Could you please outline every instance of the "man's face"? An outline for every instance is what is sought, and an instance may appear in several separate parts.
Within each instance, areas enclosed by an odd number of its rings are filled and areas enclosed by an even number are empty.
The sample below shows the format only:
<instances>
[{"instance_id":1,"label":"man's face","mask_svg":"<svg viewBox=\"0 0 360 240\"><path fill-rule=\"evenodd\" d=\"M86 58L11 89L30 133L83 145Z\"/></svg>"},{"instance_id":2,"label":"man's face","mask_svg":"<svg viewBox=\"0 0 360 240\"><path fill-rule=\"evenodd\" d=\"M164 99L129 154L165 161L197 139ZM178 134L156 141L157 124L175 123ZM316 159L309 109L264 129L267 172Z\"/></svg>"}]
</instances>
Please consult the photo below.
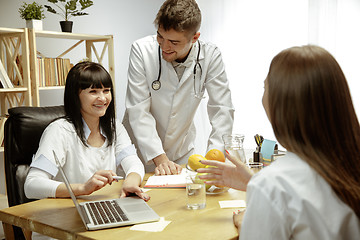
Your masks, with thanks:
<instances>
[{"instance_id":1,"label":"man's face","mask_svg":"<svg viewBox=\"0 0 360 240\"><path fill-rule=\"evenodd\" d=\"M196 42L200 35L199 31L190 38L186 32L178 32L172 29L166 31L161 27L159 27L157 33L157 40L159 44L162 51L162 55L163 59L169 62L175 61L182 62L187 56L192 46L192 44Z\"/></svg>"}]
</instances>

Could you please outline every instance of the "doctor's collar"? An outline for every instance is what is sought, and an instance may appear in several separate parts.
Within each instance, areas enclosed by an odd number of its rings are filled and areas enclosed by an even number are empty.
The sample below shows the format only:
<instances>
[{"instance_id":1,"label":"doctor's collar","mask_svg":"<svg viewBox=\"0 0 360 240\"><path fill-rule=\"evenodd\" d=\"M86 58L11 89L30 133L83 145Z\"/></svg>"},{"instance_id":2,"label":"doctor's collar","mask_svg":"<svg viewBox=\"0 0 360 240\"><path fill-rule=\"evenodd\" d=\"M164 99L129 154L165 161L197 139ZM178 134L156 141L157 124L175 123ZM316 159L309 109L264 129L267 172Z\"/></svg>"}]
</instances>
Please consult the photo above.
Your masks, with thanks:
<instances>
[{"instance_id":1,"label":"doctor's collar","mask_svg":"<svg viewBox=\"0 0 360 240\"><path fill-rule=\"evenodd\" d=\"M187 55L184 59L183 61L178 61L176 60L172 61L172 65L175 66L173 67L181 65L187 67L191 66L192 61L196 60L196 58L197 46L195 46L201 43L196 44L198 43L195 42L192 46Z\"/></svg>"}]
</instances>

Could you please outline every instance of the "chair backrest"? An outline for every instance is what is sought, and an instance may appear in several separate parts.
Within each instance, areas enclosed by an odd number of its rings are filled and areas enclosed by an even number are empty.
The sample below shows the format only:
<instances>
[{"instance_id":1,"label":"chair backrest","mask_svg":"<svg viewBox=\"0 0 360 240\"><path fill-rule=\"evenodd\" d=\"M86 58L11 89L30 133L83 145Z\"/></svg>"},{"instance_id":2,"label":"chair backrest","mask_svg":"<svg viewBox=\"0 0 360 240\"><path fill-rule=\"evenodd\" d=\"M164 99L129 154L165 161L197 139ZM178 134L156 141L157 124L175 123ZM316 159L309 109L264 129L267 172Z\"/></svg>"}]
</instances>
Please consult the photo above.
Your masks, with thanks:
<instances>
[{"instance_id":1,"label":"chair backrest","mask_svg":"<svg viewBox=\"0 0 360 240\"><path fill-rule=\"evenodd\" d=\"M42 133L49 123L56 119L65 115L64 106L56 106L52 107L19 107L8 109L9 117L5 123L4 142L5 169L7 192L9 207L27 202L29 202L24 193L24 184L33 156L37 151Z\"/></svg>"}]
</instances>

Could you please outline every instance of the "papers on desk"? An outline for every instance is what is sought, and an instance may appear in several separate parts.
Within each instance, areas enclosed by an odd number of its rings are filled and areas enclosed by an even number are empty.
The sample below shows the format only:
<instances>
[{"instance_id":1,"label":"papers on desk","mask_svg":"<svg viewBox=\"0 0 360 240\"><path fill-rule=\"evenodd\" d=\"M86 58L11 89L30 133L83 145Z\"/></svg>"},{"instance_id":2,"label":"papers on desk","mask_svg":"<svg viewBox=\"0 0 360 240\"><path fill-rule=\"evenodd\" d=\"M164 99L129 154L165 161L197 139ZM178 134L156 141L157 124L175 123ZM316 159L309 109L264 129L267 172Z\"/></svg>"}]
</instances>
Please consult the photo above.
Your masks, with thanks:
<instances>
[{"instance_id":1,"label":"papers on desk","mask_svg":"<svg viewBox=\"0 0 360 240\"><path fill-rule=\"evenodd\" d=\"M243 200L228 200L226 201L219 201L219 204L221 208L246 208L246 202Z\"/></svg>"},{"instance_id":2,"label":"papers on desk","mask_svg":"<svg viewBox=\"0 0 360 240\"><path fill-rule=\"evenodd\" d=\"M145 185L144 188L185 188L186 186L186 169L183 169L181 173L178 175L174 175L154 176L156 175L150 176Z\"/></svg>"},{"instance_id":3,"label":"papers on desk","mask_svg":"<svg viewBox=\"0 0 360 240\"><path fill-rule=\"evenodd\" d=\"M163 229L172 221L167 221L163 218L165 217L161 217L159 221L157 222L146 223L142 224L138 224L131 227L130 230L142 231L155 232L159 232L163 231Z\"/></svg>"}]
</instances>

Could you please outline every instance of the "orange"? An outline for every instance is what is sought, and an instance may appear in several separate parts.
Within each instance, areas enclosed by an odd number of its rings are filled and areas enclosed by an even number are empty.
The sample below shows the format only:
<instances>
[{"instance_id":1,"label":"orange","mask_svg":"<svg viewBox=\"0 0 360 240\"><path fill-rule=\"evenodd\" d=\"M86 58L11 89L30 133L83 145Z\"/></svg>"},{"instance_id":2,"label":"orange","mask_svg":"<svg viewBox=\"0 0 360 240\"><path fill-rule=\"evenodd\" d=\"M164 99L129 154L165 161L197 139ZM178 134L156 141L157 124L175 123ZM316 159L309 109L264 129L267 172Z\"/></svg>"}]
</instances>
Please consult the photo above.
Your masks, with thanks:
<instances>
[{"instance_id":1,"label":"orange","mask_svg":"<svg viewBox=\"0 0 360 240\"><path fill-rule=\"evenodd\" d=\"M206 166L206 165L199 162L199 160L205 160L207 159L202 156L203 155L198 154L194 154L190 156L188 160L188 165L191 169L195 171L200 168L205 168Z\"/></svg>"},{"instance_id":2,"label":"orange","mask_svg":"<svg viewBox=\"0 0 360 240\"><path fill-rule=\"evenodd\" d=\"M213 149L209 150L205 156L206 159L211 160L216 160L221 162L225 162L225 157L222 151L221 151L217 149Z\"/></svg>"}]
</instances>

